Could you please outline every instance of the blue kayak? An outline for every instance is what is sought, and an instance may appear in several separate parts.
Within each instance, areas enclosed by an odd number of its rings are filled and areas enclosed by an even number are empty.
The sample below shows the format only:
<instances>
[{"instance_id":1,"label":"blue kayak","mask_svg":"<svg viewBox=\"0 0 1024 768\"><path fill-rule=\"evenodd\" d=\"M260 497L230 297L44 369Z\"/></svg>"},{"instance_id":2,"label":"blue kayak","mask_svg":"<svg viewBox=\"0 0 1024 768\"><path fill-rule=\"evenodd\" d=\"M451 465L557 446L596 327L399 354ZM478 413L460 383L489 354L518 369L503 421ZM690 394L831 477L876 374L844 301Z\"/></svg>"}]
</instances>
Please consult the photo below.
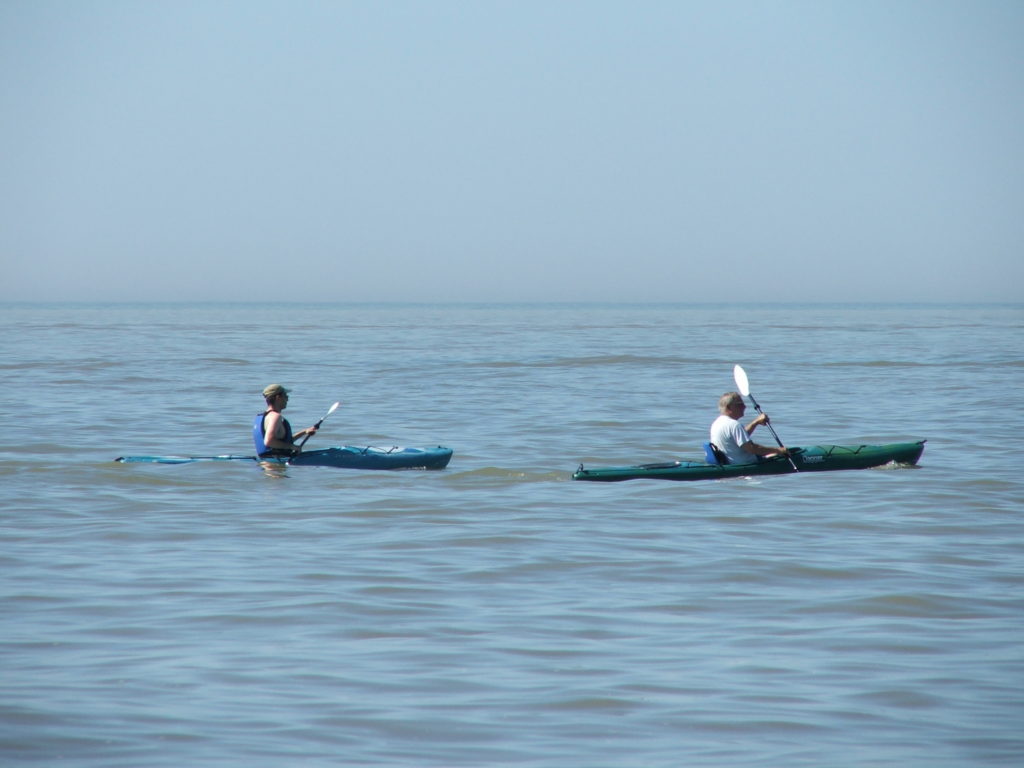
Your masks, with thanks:
<instances>
[{"instance_id":1,"label":"blue kayak","mask_svg":"<svg viewBox=\"0 0 1024 768\"><path fill-rule=\"evenodd\" d=\"M298 466L313 466L373 470L418 469L444 469L453 455L452 449L442 446L430 448L359 446L339 446L325 449L304 451L293 457L275 457L261 458L250 455L186 456L122 456L114 460L123 463L142 463L179 464L212 461L255 461Z\"/></svg>"}]
</instances>

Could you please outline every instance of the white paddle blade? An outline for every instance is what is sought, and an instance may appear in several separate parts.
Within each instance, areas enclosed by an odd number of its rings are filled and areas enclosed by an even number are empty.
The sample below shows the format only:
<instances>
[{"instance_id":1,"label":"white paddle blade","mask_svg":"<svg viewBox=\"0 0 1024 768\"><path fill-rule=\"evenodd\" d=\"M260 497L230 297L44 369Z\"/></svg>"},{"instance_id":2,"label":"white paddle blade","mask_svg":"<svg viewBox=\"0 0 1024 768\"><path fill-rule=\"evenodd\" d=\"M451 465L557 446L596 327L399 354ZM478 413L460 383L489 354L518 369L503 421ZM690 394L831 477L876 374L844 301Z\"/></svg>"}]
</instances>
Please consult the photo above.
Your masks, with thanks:
<instances>
[{"instance_id":1,"label":"white paddle blade","mask_svg":"<svg viewBox=\"0 0 1024 768\"><path fill-rule=\"evenodd\" d=\"M314 425L317 430L323 422L329 416L340 406L340 402L335 402L324 416Z\"/></svg>"},{"instance_id":2,"label":"white paddle blade","mask_svg":"<svg viewBox=\"0 0 1024 768\"><path fill-rule=\"evenodd\" d=\"M748 378L743 368L739 365L734 365L734 379L740 394L744 396L749 396L750 392Z\"/></svg>"}]
</instances>

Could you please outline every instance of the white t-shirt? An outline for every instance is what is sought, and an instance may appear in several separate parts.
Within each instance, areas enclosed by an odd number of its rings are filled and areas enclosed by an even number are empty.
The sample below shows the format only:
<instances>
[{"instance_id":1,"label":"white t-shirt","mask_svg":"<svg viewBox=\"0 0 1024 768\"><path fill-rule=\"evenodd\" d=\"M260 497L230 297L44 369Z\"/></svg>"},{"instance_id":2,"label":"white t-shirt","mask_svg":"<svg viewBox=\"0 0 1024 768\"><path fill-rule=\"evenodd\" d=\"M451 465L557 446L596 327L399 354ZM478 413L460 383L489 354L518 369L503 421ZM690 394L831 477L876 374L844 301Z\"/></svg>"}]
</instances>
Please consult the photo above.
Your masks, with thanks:
<instances>
[{"instance_id":1,"label":"white t-shirt","mask_svg":"<svg viewBox=\"0 0 1024 768\"><path fill-rule=\"evenodd\" d=\"M726 455L730 464L741 464L756 463L757 457L743 449L742 445L752 440L740 422L722 413L712 424L710 428L710 440L715 445Z\"/></svg>"}]
</instances>

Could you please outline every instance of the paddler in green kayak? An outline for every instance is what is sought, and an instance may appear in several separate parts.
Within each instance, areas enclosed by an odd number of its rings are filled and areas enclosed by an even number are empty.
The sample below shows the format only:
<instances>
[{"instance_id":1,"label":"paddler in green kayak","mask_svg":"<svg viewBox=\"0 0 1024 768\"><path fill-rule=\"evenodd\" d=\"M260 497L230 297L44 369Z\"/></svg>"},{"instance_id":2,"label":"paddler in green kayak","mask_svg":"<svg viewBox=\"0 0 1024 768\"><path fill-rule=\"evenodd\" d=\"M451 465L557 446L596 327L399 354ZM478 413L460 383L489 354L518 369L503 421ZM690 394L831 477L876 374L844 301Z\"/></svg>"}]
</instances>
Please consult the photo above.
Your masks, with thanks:
<instances>
[{"instance_id":1,"label":"paddler in green kayak","mask_svg":"<svg viewBox=\"0 0 1024 768\"><path fill-rule=\"evenodd\" d=\"M747 406L739 393L734 391L723 394L719 401L720 414L710 427L710 438L712 445L725 455L729 464L747 464L756 463L761 457L766 458L789 454L785 446L775 447L764 446L754 442L750 436L759 425L770 423L767 414L761 413L745 427L740 422Z\"/></svg>"},{"instance_id":2,"label":"paddler in green kayak","mask_svg":"<svg viewBox=\"0 0 1024 768\"><path fill-rule=\"evenodd\" d=\"M282 411L287 407L289 396L288 390L280 384L273 384L266 387L263 392L267 407L265 411L256 415L253 425L253 436L257 454L260 458L276 456L291 456L301 451L301 444L294 442L298 438L315 434L318 426L312 426L294 433L287 419L283 416Z\"/></svg>"}]
</instances>

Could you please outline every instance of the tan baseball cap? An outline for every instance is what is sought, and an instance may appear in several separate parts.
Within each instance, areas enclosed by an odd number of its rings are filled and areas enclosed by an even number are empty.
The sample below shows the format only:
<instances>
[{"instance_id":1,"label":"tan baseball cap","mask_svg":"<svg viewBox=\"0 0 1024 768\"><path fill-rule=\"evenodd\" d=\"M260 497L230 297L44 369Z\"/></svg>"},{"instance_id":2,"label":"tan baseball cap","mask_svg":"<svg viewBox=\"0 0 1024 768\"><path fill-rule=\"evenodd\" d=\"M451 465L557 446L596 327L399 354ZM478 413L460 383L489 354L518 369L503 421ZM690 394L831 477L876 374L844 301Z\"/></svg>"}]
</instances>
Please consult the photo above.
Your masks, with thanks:
<instances>
[{"instance_id":1,"label":"tan baseball cap","mask_svg":"<svg viewBox=\"0 0 1024 768\"><path fill-rule=\"evenodd\" d=\"M268 386L263 390L263 396L266 398L271 398L283 394L289 394L288 390L280 384L275 383Z\"/></svg>"}]
</instances>

